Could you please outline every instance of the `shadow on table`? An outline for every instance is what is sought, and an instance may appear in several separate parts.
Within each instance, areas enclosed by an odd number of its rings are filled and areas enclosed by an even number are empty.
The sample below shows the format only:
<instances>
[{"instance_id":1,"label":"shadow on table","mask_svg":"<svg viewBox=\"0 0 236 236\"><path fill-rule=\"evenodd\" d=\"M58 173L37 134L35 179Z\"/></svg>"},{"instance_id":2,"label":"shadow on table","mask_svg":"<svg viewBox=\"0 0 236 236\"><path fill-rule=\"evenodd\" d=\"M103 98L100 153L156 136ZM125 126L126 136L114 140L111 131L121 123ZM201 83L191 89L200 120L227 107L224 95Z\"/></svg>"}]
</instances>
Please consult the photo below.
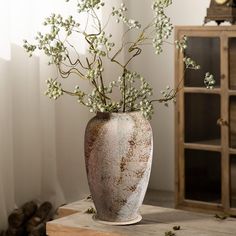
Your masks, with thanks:
<instances>
[{"instance_id":1,"label":"shadow on table","mask_svg":"<svg viewBox=\"0 0 236 236\"><path fill-rule=\"evenodd\" d=\"M187 212L175 210L170 210L166 212L157 212L142 214L143 219L142 220L139 224L144 224L163 223L170 223L181 222L190 221L207 219L211 218L211 216L206 214L194 213Z\"/></svg>"}]
</instances>

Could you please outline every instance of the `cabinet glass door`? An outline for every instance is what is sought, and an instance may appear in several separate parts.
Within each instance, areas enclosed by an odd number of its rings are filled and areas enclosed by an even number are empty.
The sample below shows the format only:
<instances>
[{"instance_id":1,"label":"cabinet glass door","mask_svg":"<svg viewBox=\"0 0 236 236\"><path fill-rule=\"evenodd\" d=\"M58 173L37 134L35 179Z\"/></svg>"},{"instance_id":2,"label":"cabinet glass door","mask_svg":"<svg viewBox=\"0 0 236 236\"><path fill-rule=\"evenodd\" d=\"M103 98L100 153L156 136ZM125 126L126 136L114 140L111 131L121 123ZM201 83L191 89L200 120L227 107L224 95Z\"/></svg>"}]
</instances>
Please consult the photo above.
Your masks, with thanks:
<instances>
[{"instance_id":1,"label":"cabinet glass door","mask_svg":"<svg viewBox=\"0 0 236 236\"><path fill-rule=\"evenodd\" d=\"M194 143L214 145L221 145L221 129L219 125L217 125L217 120L221 117L220 112L220 96L213 94L189 93L185 93L184 100L185 100L184 104L185 124L185 143Z\"/></svg>"},{"instance_id":2,"label":"cabinet glass door","mask_svg":"<svg viewBox=\"0 0 236 236\"><path fill-rule=\"evenodd\" d=\"M236 97L234 96L232 97L230 97L230 110L229 108L230 118L229 133L230 147L232 148L236 148Z\"/></svg>"},{"instance_id":3,"label":"cabinet glass door","mask_svg":"<svg viewBox=\"0 0 236 236\"><path fill-rule=\"evenodd\" d=\"M197 150L190 150L186 149L185 152L185 199L201 201L208 202L217 203L221 203L221 154L217 152Z\"/></svg>"},{"instance_id":4,"label":"cabinet glass door","mask_svg":"<svg viewBox=\"0 0 236 236\"><path fill-rule=\"evenodd\" d=\"M236 155L231 155L230 160L230 184L231 182L230 187L230 200L231 206L232 208L236 208Z\"/></svg>"},{"instance_id":5,"label":"cabinet glass door","mask_svg":"<svg viewBox=\"0 0 236 236\"><path fill-rule=\"evenodd\" d=\"M203 80L204 77L206 72L209 72L213 74L216 81L216 83L215 87L220 87L220 38L216 37L188 37L187 48L185 53L185 57L189 57L195 61L201 66L201 69L196 71L197 70L186 70L185 79L184 85L187 87L205 87Z\"/></svg>"},{"instance_id":6,"label":"cabinet glass door","mask_svg":"<svg viewBox=\"0 0 236 236\"><path fill-rule=\"evenodd\" d=\"M229 85L230 89L235 90L236 88L236 38L230 38L229 41Z\"/></svg>"}]
</instances>

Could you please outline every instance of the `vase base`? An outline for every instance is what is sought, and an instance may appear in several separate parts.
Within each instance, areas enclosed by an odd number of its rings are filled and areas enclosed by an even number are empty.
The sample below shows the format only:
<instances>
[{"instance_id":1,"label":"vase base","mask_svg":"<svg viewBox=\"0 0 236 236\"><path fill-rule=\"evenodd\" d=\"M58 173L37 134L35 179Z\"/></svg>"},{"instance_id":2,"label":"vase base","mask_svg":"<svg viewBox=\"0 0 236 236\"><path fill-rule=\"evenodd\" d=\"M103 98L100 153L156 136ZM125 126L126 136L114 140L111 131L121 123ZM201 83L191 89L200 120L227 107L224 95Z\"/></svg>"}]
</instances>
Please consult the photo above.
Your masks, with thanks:
<instances>
[{"instance_id":1,"label":"vase base","mask_svg":"<svg viewBox=\"0 0 236 236\"><path fill-rule=\"evenodd\" d=\"M126 225L130 225L135 224L141 221L142 220L142 216L141 215L137 215L137 217L135 219L127 221L118 222L114 221L115 222L111 221L108 221L100 220L97 215L94 215L93 218L93 220L99 223L108 225L112 225L116 226L115 225L119 226Z\"/></svg>"}]
</instances>

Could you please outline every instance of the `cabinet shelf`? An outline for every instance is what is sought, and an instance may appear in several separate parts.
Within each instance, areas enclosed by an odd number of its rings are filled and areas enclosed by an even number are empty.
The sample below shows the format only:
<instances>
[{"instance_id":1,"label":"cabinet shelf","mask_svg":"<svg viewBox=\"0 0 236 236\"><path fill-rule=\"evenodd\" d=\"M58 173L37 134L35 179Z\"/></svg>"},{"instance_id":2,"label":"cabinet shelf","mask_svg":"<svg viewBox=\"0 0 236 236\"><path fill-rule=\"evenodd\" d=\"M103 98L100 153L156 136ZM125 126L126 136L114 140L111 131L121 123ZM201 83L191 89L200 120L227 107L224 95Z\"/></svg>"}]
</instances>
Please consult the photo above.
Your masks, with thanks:
<instances>
[{"instance_id":1,"label":"cabinet shelf","mask_svg":"<svg viewBox=\"0 0 236 236\"><path fill-rule=\"evenodd\" d=\"M216 208L220 210L223 210L223 207L221 203L215 202L216 203L212 202L198 201L186 199L185 201L184 199L183 206L186 207L188 208L186 209L192 209L194 207L198 207L196 208L200 207L202 210L203 211L211 210L215 210Z\"/></svg>"},{"instance_id":2,"label":"cabinet shelf","mask_svg":"<svg viewBox=\"0 0 236 236\"><path fill-rule=\"evenodd\" d=\"M186 149L190 149L203 150L216 151L220 152L222 148L221 147L221 140L219 139L212 139L210 140L202 140L197 142L189 143L184 143L184 148Z\"/></svg>"},{"instance_id":3,"label":"cabinet shelf","mask_svg":"<svg viewBox=\"0 0 236 236\"><path fill-rule=\"evenodd\" d=\"M177 86L184 77L184 87L177 96L176 111L176 202L176 207L183 208L213 211L222 211L236 216L236 27L206 27L176 27L176 40L180 40L185 34L188 38L188 46L184 55L181 53L176 53L176 84ZM182 59L185 56L189 57L201 65L200 71L184 71L184 64ZM202 80L206 72L213 74L216 81L215 89L206 89Z\"/></svg>"},{"instance_id":4,"label":"cabinet shelf","mask_svg":"<svg viewBox=\"0 0 236 236\"><path fill-rule=\"evenodd\" d=\"M230 154L236 154L236 149L234 148L230 148L229 151Z\"/></svg>"},{"instance_id":5,"label":"cabinet shelf","mask_svg":"<svg viewBox=\"0 0 236 236\"><path fill-rule=\"evenodd\" d=\"M221 139L209 139L207 140L202 140L195 142L194 143L194 144L199 145L206 145L216 147L214 146L219 146L220 149L221 145Z\"/></svg>"},{"instance_id":6,"label":"cabinet shelf","mask_svg":"<svg viewBox=\"0 0 236 236\"><path fill-rule=\"evenodd\" d=\"M187 93L197 93L212 94L219 94L221 93L221 89L218 87L214 87L214 89L210 89L199 87L184 87L184 92ZM236 95L236 90L235 93Z\"/></svg>"},{"instance_id":7,"label":"cabinet shelf","mask_svg":"<svg viewBox=\"0 0 236 236\"><path fill-rule=\"evenodd\" d=\"M213 204L213 205L217 206L221 204L221 197L220 199L218 195L215 195L215 196L211 193L200 193L196 192L194 193L193 191L192 195L190 195L184 199L187 199L185 200L193 203L193 204L198 203L204 203L204 202L208 204L209 203ZM191 200L191 199L195 199L196 200ZM204 200L204 201L202 200L203 198ZM235 202L236 204L236 201Z\"/></svg>"},{"instance_id":8,"label":"cabinet shelf","mask_svg":"<svg viewBox=\"0 0 236 236\"><path fill-rule=\"evenodd\" d=\"M236 96L236 90L230 90L228 91L229 95L230 96Z\"/></svg>"}]
</instances>

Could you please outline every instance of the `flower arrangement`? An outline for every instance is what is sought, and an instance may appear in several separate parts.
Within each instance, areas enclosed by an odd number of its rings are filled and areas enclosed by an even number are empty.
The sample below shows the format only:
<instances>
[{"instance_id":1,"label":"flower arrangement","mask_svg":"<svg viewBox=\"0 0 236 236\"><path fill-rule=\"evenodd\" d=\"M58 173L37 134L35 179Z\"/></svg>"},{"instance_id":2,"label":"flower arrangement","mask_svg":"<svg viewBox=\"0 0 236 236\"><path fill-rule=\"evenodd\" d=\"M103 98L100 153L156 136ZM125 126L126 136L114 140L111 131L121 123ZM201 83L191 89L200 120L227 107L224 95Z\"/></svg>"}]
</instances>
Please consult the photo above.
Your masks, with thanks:
<instances>
[{"instance_id":1,"label":"flower arrangement","mask_svg":"<svg viewBox=\"0 0 236 236\"><path fill-rule=\"evenodd\" d=\"M26 40L24 40L24 47L31 57L35 49L42 50L49 58L49 65L53 64L57 67L58 73L58 77L48 79L46 95L50 98L57 99L64 94L68 94L76 97L79 103L89 108L90 112L122 112L141 111L147 119L151 119L154 110L153 105L154 102L167 103L174 99L181 86L181 84L174 88L167 87L162 93L162 97L157 99L152 99L153 92L151 86L141 75L136 72L129 70L129 64L135 57L139 56L146 45L152 45L156 54L160 54L163 50L163 44L166 43L173 29L170 19L165 12L166 8L172 4L172 0L154 0L152 4L153 16L149 24L142 26L140 22L127 17L127 7L123 3L119 6L112 7L104 24L96 12L105 6L105 2L101 0L78 0L77 7L78 14L87 13L87 25L84 27L71 16L64 18L59 14L53 14L44 20L44 25L51 29L45 34L38 32L36 38L36 44L31 44ZM62 80L72 76L72 75L88 81L92 87L91 91L83 91L78 84L72 91L64 90ZM111 18L114 18L117 24L121 23L125 25L125 32L121 37L121 41L120 45L115 46L113 35L106 30ZM103 74L105 69L104 64L104 60L109 60L110 63L115 63L121 70L120 76L115 80L111 82L107 82L104 78ZM76 48L69 40L76 35L82 36L87 45L87 53L86 58L82 60ZM184 57L185 68L196 70L200 68L198 64L190 58ZM183 37L181 40L174 43L179 50L184 51L187 46L187 38ZM204 80L207 87L212 88L215 82L212 75L207 73ZM137 37L131 42L126 40L126 36L132 31L136 31ZM128 54L127 60L123 63L117 58L125 50ZM116 88L120 93L120 100L114 100L111 96ZM92 25L88 31L88 21Z\"/></svg>"}]
</instances>

